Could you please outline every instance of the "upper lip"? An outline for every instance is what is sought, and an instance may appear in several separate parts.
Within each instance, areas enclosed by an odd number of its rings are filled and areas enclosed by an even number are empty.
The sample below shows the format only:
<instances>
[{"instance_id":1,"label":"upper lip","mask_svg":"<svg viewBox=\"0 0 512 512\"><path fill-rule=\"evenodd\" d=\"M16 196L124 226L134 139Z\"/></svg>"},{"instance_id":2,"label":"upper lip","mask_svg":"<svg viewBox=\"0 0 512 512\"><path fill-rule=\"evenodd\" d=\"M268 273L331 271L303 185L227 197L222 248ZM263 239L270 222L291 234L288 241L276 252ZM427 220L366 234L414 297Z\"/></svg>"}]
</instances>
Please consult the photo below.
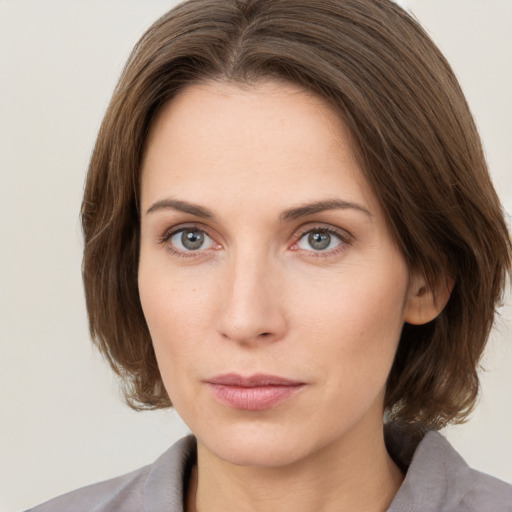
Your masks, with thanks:
<instances>
[{"instance_id":1,"label":"upper lip","mask_svg":"<svg viewBox=\"0 0 512 512\"><path fill-rule=\"evenodd\" d=\"M206 380L207 383L220 385L242 387L252 387L275 386L296 386L304 384L304 382L290 379L279 376L264 374L256 374L249 376L243 376L233 373L229 373L212 377Z\"/></svg>"}]
</instances>

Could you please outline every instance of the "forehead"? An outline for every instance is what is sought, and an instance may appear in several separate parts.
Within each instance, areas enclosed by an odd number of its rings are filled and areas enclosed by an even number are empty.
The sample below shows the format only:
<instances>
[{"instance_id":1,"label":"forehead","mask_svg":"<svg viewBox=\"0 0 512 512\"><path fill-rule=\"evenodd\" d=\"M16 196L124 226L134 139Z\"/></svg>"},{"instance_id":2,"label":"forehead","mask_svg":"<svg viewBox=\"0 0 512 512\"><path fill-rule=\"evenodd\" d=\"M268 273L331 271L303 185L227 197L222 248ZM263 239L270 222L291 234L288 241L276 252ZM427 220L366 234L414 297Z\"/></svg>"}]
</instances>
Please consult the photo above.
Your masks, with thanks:
<instances>
[{"instance_id":1,"label":"forehead","mask_svg":"<svg viewBox=\"0 0 512 512\"><path fill-rule=\"evenodd\" d=\"M147 149L163 136L182 142L207 145L210 138L215 141L215 148L220 145L234 147L238 143L250 142L253 147L266 143L268 149L274 135L287 135L291 143L300 138L310 146L321 139L323 143L331 142L338 146L343 144L348 149L350 134L337 114L324 99L293 84L269 81L246 84L210 81L187 86L162 108L152 125L146 143ZM221 132L228 133L231 129L231 139L220 139ZM254 130L255 125L261 130Z\"/></svg>"},{"instance_id":2,"label":"forehead","mask_svg":"<svg viewBox=\"0 0 512 512\"><path fill-rule=\"evenodd\" d=\"M370 192L355 158L350 134L338 115L322 98L289 84L267 82L242 86L235 84L209 82L189 86L166 104L153 123L147 140L142 169L142 202L159 199L158 194L193 195L195 201L209 200L212 196L229 198L243 190L248 201L253 194L269 198L279 189L281 197L298 195L298 200L310 201L316 190L326 196L341 192L350 199L361 199Z\"/></svg>"}]
</instances>

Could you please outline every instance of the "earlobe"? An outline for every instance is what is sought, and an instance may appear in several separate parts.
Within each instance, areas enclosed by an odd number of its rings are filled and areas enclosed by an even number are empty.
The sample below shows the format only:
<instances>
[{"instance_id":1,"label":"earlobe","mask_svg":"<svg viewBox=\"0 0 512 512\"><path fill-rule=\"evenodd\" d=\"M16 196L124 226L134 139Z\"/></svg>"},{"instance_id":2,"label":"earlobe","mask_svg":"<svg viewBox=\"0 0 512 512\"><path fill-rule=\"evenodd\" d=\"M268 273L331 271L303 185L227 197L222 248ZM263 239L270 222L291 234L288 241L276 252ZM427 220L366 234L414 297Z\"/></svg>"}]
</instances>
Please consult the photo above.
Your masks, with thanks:
<instances>
[{"instance_id":1,"label":"earlobe","mask_svg":"<svg viewBox=\"0 0 512 512\"><path fill-rule=\"evenodd\" d=\"M423 276L417 276L411 281L410 293L406 307L404 321L410 324L417 325L425 324L436 318L442 311L446 305L450 297L455 281L453 277L446 275L439 278L435 284L430 287Z\"/></svg>"}]
</instances>

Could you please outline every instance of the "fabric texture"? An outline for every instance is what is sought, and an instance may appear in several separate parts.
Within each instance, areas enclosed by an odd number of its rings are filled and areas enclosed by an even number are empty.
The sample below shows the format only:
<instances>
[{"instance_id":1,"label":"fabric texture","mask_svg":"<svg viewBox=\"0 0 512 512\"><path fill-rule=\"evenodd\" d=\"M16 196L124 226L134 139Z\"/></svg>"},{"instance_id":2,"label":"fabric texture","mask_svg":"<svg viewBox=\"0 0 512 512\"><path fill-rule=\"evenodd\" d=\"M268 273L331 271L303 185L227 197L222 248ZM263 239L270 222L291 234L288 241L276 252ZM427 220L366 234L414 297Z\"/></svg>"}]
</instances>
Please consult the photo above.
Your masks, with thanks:
<instances>
[{"instance_id":1,"label":"fabric texture","mask_svg":"<svg viewBox=\"0 0 512 512\"><path fill-rule=\"evenodd\" d=\"M403 483L387 512L512 512L512 485L470 468L442 435L433 431L428 432L421 440L408 437L392 426L386 426L385 437L388 451L399 466L407 472ZM190 469L196 458L196 442L192 435L180 440L152 464L122 476L73 491L31 509L26 512L184 512L183 496Z\"/></svg>"}]
</instances>

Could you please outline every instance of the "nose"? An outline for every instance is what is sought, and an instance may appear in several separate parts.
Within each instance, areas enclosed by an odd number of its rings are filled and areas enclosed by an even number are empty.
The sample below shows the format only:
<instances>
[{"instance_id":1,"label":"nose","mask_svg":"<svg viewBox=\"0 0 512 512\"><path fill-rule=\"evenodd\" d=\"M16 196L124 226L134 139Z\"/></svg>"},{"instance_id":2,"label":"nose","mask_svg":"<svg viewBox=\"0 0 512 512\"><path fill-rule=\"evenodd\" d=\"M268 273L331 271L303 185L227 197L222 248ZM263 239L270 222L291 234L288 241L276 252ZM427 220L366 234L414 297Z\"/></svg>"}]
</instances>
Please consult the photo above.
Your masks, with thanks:
<instances>
[{"instance_id":1,"label":"nose","mask_svg":"<svg viewBox=\"0 0 512 512\"><path fill-rule=\"evenodd\" d=\"M287 325L284 300L283 277L278 265L263 254L259 256L255 255L239 254L227 265L224 283L221 294L222 298L218 320L218 330L224 338L246 345L257 343L278 341L285 336Z\"/></svg>"}]
</instances>

